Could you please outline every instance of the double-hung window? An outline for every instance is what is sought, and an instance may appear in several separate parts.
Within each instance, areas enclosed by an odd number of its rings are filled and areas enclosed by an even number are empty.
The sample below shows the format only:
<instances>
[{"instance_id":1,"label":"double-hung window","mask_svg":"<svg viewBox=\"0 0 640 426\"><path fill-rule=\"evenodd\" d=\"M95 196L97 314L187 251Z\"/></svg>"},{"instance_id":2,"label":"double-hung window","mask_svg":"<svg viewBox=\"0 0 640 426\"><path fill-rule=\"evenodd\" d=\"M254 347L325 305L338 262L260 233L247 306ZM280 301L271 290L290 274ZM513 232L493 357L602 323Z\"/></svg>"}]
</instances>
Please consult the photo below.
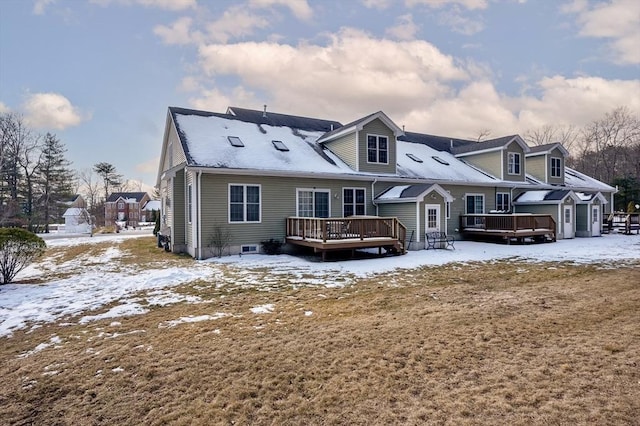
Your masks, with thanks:
<instances>
[{"instance_id":1,"label":"double-hung window","mask_svg":"<svg viewBox=\"0 0 640 426\"><path fill-rule=\"evenodd\" d=\"M260 185L241 184L229 184L229 221L234 223L241 222L257 223L261 221L261 189Z\"/></svg>"},{"instance_id":2,"label":"double-hung window","mask_svg":"<svg viewBox=\"0 0 640 426\"><path fill-rule=\"evenodd\" d=\"M466 214L484 214L484 194L466 194ZM471 218L466 220L468 220L467 224L481 225L483 218L481 217Z\"/></svg>"},{"instance_id":3,"label":"double-hung window","mask_svg":"<svg viewBox=\"0 0 640 426\"><path fill-rule=\"evenodd\" d=\"M365 215L365 189L361 188L343 188L343 216L348 217L354 215Z\"/></svg>"},{"instance_id":4,"label":"double-hung window","mask_svg":"<svg viewBox=\"0 0 640 426\"><path fill-rule=\"evenodd\" d=\"M372 135L367 135L367 161L370 163L377 163L388 164L388 139L386 136Z\"/></svg>"},{"instance_id":5,"label":"double-hung window","mask_svg":"<svg viewBox=\"0 0 640 426\"><path fill-rule=\"evenodd\" d=\"M297 189L297 216L302 217L311 217L328 218L330 210L329 200L330 198L330 191L323 189Z\"/></svg>"},{"instance_id":6,"label":"double-hung window","mask_svg":"<svg viewBox=\"0 0 640 426\"><path fill-rule=\"evenodd\" d=\"M508 174L513 175L518 175L520 174L521 162L521 157L520 153L510 152L508 154Z\"/></svg>"},{"instance_id":7,"label":"double-hung window","mask_svg":"<svg viewBox=\"0 0 640 426\"><path fill-rule=\"evenodd\" d=\"M507 193L502 193L498 192L496 195L496 210L499 211L509 211L511 207L510 206L510 193L506 192Z\"/></svg>"},{"instance_id":8,"label":"double-hung window","mask_svg":"<svg viewBox=\"0 0 640 426\"><path fill-rule=\"evenodd\" d=\"M558 178L562 177L561 176L561 159L557 157L551 157L551 177Z\"/></svg>"}]
</instances>

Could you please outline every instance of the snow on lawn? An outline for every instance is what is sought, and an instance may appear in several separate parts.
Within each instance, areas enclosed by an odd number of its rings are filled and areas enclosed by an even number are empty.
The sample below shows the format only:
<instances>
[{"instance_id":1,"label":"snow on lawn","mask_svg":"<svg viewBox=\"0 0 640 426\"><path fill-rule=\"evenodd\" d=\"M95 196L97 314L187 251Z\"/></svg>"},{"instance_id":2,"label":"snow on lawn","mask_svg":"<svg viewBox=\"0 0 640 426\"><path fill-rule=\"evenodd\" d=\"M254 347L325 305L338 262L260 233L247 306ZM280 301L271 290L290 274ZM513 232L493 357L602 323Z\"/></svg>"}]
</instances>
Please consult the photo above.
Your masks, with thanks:
<instances>
[{"instance_id":1,"label":"snow on lawn","mask_svg":"<svg viewBox=\"0 0 640 426\"><path fill-rule=\"evenodd\" d=\"M637 264L640 259L640 236L612 234L597 238L579 238L538 245L507 245L461 241L455 242L456 250L419 250L400 256L331 262L320 262L318 257L307 258L284 255L274 256L258 255L232 256L204 261L195 261L187 267L146 266L142 269L121 268L117 261L120 251L116 244L127 236L118 234L111 236L54 239L46 243L53 246L76 245L80 242L109 241L114 244L98 257L81 256L76 262L66 262L56 267L54 263L37 264L20 274L16 280L39 274L46 278L47 271L75 271L75 275L60 279L53 279L43 284L12 284L0 286L0 336L11 336L13 331L40 324L58 321L64 318L80 323L145 313L151 305L164 305L181 302L192 303L203 302L199 297L182 295L172 291L173 287L198 280L213 283L217 286L255 286L263 290L272 290L284 284L293 286L310 285L334 287L352 284L360 277L423 266L436 266L454 262L461 263L510 259L534 262L567 262L581 264L599 264L607 269L627 264ZM162 326L172 326L184 322L215 319L217 314L210 317L188 317L166 322ZM252 309L257 313L273 311L272 305L268 304ZM94 314L90 312L115 303L113 307L104 313Z\"/></svg>"}]
</instances>

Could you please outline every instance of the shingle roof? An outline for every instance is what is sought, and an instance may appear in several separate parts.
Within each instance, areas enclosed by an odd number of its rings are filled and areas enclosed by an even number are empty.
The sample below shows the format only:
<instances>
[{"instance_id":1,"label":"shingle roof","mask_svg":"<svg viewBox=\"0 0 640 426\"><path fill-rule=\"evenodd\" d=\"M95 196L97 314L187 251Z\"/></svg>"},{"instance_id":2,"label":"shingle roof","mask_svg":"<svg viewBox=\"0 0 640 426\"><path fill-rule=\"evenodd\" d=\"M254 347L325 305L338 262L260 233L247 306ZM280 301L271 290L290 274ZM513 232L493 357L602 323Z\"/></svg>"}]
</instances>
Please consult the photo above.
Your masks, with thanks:
<instances>
[{"instance_id":1,"label":"shingle roof","mask_svg":"<svg viewBox=\"0 0 640 426\"><path fill-rule=\"evenodd\" d=\"M145 192L116 192L110 194L106 201L107 202L116 202L119 198L128 199L135 199L139 203L145 195L149 195Z\"/></svg>"},{"instance_id":2,"label":"shingle roof","mask_svg":"<svg viewBox=\"0 0 640 426\"><path fill-rule=\"evenodd\" d=\"M452 152L452 148L460 147L468 145L474 145L477 143L470 140L458 139L447 137L411 132L406 132L403 136L398 137L398 140L423 144L428 146L436 150L441 151Z\"/></svg>"},{"instance_id":3,"label":"shingle roof","mask_svg":"<svg viewBox=\"0 0 640 426\"><path fill-rule=\"evenodd\" d=\"M283 114L279 113L269 112L233 107L228 107L226 115L234 117L242 121L273 126L284 127L288 127L302 130L313 131L319 131L328 132L337 128L342 127L342 123L335 121Z\"/></svg>"},{"instance_id":4,"label":"shingle roof","mask_svg":"<svg viewBox=\"0 0 640 426\"><path fill-rule=\"evenodd\" d=\"M569 155L568 151L561 145L563 144L557 143L551 143L530 147L530 150L527 156L532 156L539 155L545 153L551 152L553 149L558 148L565 156Z\"/></svg>"},{"instance_id":5,"label":"shingle roof","mask_svg":"<svg viewBox=\"0 0 640 426\"><path fill-rule=\"evenodd\" d=\"M452 153L456 154L460 154L477 151L480 151L502 147L512 140L518 136L516 135L512 135L484 141L476 143L459 146L452 149Z\"/></svg>"}]
</instances>

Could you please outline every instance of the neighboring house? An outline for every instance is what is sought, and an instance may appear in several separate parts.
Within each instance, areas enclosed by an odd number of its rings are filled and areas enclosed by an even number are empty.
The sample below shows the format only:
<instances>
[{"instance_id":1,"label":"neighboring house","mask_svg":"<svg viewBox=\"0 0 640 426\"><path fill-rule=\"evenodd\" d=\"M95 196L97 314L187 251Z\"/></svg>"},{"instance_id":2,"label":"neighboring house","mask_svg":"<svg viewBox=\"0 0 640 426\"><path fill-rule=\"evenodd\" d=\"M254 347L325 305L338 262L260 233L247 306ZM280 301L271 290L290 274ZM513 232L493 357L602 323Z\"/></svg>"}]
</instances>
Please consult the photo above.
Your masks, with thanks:
<instances>
[{"instance_id":1,"label":"neighboring house","mask_svg":"<svg viewBox=\"0 0 640 426\"><path fill-rule=\"evenodd\" d=\"M517 135L480 142L403 131L382 111L344 125L339 122L230 107L225 114L170 107L167 116L157 183L161 194L162 233L170 237L173 252L186 252L197 258L211 257L214 235L229 235L229 253L258 253L262 241L272 239L319 248L307 242L310 231L324 242L323 251L334 233L362 239L379 236L397 220L402 224L400 250L424 248L425 232L438 231L463 238L467 223L482 224L489 213L537 213L539 209L554 220L553 238L600 235L594 221L600 222L615 189L565 166L566 151L559 143L531 148ZM365 218L380 218L365 233ZM347 220L311 220L314 218L355 218ZM569 209L570 221L564 221Z\"/></svg>"},{"instance_id":2,"label":"neighboring house","mask_svg":"<svg viewBox=\"0 0 640 426\"><path fill-rule=\"evenodd\" d=\"M89 213L86 208L76 207L69 207L63 215L65 223L65 233L91 233L92 227L91 221L91 217Z\"/></svg>"},{"instance_id":3,"label":"neighboring house","mask_svg":"<svg viewBox=\"0 0 640 426\"><path fill-rule=\"evenodd\" d=\"M87 207L87 203L86 202L82 196L78 194L75 194L67 200L64 200L63 203L64 204L69 207L81 208L83 209Z\"/></svg>"},{"instance_id":4,"label":"neighboring house","mask_svg":"<svg viewBox=\"0 0 640 426\"><path fill-rule=\"evenodd\" d=\"M125 222L125 226L137 226L146 216L143 209L150 200L149 195L145 192L117 192L109 195L105 203L105 226L111 226L118 222Z\"/></svg>"}]
</instances>

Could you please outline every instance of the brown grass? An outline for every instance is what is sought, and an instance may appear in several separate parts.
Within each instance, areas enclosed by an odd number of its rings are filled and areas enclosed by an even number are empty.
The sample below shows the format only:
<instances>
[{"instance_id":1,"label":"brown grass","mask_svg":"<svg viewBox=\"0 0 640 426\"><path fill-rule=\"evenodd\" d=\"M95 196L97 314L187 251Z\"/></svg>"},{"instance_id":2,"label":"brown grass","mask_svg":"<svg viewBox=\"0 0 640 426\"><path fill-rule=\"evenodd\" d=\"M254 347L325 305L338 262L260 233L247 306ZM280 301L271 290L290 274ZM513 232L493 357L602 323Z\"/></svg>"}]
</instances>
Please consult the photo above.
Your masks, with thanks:
<instances>
[{"instance_id":1,"label":"brown grass","mask_svg":"<svg viewBox=\"0 0 640 426\"><path fill-rule=\"evenodd\" d=\"M410 424L640 424L640 267L607 270L592 266L499 262L492 264L453 265L388 273L341 289L288 286L285 276L273 292L201 282L180 289L185 293L201 295L205 303L176 305L153 309L146 315L65 327L54 324L1 340L0 355L0 421L9 424L151 424L203 425L220 424ZM225 318L165 327L168 320L220 312L228 314ZM26 357L22 355L56 335L62 342ZM127 249L144 259L160 254L128 242ZM270 302L276 306L272 314L253 314L249 308Z\"/></svg>"}]
</instances>

